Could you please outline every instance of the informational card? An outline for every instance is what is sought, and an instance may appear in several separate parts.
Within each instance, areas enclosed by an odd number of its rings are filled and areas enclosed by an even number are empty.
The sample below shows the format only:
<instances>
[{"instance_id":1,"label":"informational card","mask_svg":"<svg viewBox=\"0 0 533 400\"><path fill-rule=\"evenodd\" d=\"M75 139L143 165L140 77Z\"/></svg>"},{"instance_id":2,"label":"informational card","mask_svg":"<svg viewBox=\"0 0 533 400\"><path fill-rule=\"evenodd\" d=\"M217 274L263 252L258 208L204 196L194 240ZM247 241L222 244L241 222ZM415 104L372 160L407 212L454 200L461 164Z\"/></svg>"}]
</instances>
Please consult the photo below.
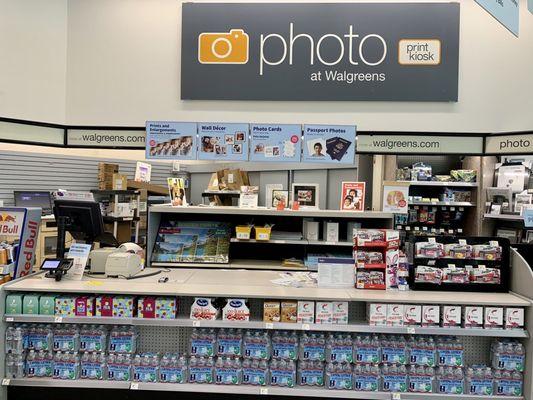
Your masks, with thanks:
<instances>
[{"instance_id":1,"label":"informational card","mask_svg":"<svg viewBox=\"0 0 533 400\"><path fill-rule=\"evenodd\" d=\"M336 163L349 164L353 164L355 157L355 148L356 126L328 125L304 125L303 162L310 162Z\"/></svg>"},{"instance_id":2,"label":"informational card","mask_svg":"<svg viewBox=\"0 0 533 400\"><path fill-rule=\"evenodd\" d=\"M348 258L318 258L318 287L339 288L353 288L355 283L355 260Z\"/></svg>"},{"instance_id":3,"label":"informational card","mask_svg":"<svg viewBox=\"0 0 533 400\"><path fill-rule=\"evenodd\" d=\"M389 182L384 182L383 197L383 202L382 206L383 212L390 212L400 214L408 214L408 201L409 183Z\"/></svg>"},{"instance_id":4,"label":"informational card","mask_svg":"<svg viewBox=\"0 0 533 400\"><path fill-rule=\"evenodd\" d=\"M146 163L140 162L138 161L136 164L136 168L134 180L138 182L150 182L151 176L151 165Z\"/></svg>"},{"instance_id":5,"label":"informational card","mask_svg":"<svg viewBox=\"0 0 533 400\"><path fill-rule=\"evenodd\" d=\"M196 140L197 130L197 123L181 122L157 121L146 121L146 159L176 159L189 160L196 159L197 155L197 144Z\"/></svg>"},{"instance_id":6,"label":"informational card","mask_svg":"<svg viewBox=\"0 0 533 400\"><path fill-rule=\"evenodd\" d=\"M250 124L251 141L250 152L250 161L281 162L299 162L301 157L301 125L293 124Z\"/></svg>"},{"instance_id":7,"label":"informational card","mask_svg":"<svg viewBox=\"0 0 533 400\"><path fill-rule=\"evenodd\" d=\"M340 205L340 209L344 211L364 211L365 195L365 182L342 182L341 201Z\"/></svg>"},{"instance_id":8,"label":"informational card","mask_svg":"<svg viewBox=\"0 0 533 400\"><path fill-rule=\"evenodd\" d=\"M73 264L64 277L64 279L77 280L81 280L88 260L89 254L91 250L91 245L87 244L73 243L70 247L67 257L73 259Z\"/></svg>"},{"instance_id":9,"label":"informational card","mask_svg":"<svg viewBox=\"0 0 533 400\"><path fill-rule=\"evenodd\" d=\"M522 208L522 214L524 218L524 225L527 229L533 227L533 205L523 205Z\"/></svg>"},{"instance_id":10,"label":"informational card","mask_svg":"<svg viewBox=\"0 0 533 400\"><path fill-rule=\"evenodd\" d=\"M198 123L199 141L199 154L198 158L201 160L216 160L239 161L248 161L248 141L249 125L244 123L233 123L229 124L215 123Z\"/></svg>"},{"instance_id":11,"label":"informational card","mask_svg":"<svg viewBox=\"0 0 533 400\"><path fill-rule=\"evenodd\" d=\"M475 1L518 38L519 32L519 1L515 0L477 0Z\"/></svg>"}]
</instances>

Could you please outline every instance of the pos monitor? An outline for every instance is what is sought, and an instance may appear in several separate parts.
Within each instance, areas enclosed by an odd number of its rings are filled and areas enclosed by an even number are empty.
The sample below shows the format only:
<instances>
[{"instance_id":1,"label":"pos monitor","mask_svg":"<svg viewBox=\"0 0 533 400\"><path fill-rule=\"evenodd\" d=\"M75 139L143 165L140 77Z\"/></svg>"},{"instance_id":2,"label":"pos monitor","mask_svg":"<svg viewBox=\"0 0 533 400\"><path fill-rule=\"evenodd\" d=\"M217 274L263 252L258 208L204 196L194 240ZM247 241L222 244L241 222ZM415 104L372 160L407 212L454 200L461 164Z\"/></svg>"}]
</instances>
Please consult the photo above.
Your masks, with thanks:
<instances>
[{"instance_id":1,"label":"pos monitor","mask_svg":"<svg viewBox=\"0 0 533 400\"><path fill-rule=\"evenodd\" d=\"M56 200L54 204L54 213L58 228L57 258L63 258L65 250L65 232L68 231L74 239L88 243L93 243L96 239L104 236L104 225L99 203L90 201Z\"/></svg>"}]
</instances>

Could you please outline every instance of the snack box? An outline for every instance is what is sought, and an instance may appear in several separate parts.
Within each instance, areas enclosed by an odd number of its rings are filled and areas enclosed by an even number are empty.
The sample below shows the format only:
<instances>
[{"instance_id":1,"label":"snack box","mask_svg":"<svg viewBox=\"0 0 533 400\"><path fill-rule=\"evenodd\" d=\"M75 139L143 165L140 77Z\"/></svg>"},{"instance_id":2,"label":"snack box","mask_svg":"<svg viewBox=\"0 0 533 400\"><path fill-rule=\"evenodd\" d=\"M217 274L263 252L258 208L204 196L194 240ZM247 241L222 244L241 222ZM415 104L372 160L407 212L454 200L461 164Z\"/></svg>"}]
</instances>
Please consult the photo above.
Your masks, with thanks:
<instances>
[{"instance_id":1,"label":"snack box","mask_svg":"<svg viewBox=\"0 0 533 400\"><path fill-rule=\"evenodd\" d=\"M156 301L155 297L151 296L147 296L145 297L140 297L137 302L138 316L140 318L155 318Z\"/></svg>"},{"instance_id":2,"label":"snack box","mask_svg":"<svg viewBox=\"0 0 533 400\"><path fill-rule=\"evenodd\" d=\"M422 308L422 326L428 327L435 326L440 326L440 307L437 305L423 305Z\"/></svg>"},{"instance_id":3,"label":"snack box","mask_svg":"<svg viewBox=\"0 0 533 400\"><path fill-rule=\"evenodd\" d=\"M40 296L36 294L26 294L23 298L23 314L39 314L39 300Z\"/></svg>"},{"instance_id":4,"label":"snack box","mask_svg":"<svg viewBox=\"0 0 533 400\"><path fill-rule=\"evenodd\" d=\"M155 301L155 318L160 319L175 319L177 312L177 299L173 297L157 297Z\"/></svg>"},{"instance_id":5,"label":"snack box","mask_svg":"<svg viewBox=\"0 0 533 400\"><path fill-rule=\"evenodd\" d=\"M76 298L75 307L75 315L78 316L87 316L87 317L95 315L95 297L91 296L81 296Z\"/></svg>"},{"instance_id":6,"label":"snack box","mask_svg":"<svg viewBox=\"0 0 533 400\"><path fill-rule=\"evenodd\" d=\"M479 306L467 306L464 308L463 325L466 328L483 328L483 320L484 316L483 311L483 307Z\"/></svg>"},{"instance_id":7,"label":"snack box","mask_svg":"<svg viewBox=\"0 0 533 400\"><path fill-rule=\"evenodd\" d=\"M404 311L403 316L404 325L417 326L421 325L422 319L422 305L404 305Z\"/></svg>"},{"instance_id":8,"label":"snack box","mask_svg":"<svg viewBox=\"0 0 533 400\"><path fill-rule=\"evenodd\" d=\"M387 304L387 313L386 326L403 326L404 318L404 305L400 304Z\"/></svg>"},{"instance_id":9,"label":"snack box","mask_svg":"<svg viewBox=\"0 0 533 400\"><path fill-rule=\"evenodd\" d=\"M281 322L290 323L296 323L297 321L297 314L298 308L297 301L282 301L281 304Z\"/></svg>"},{"instance_id":10,"label":"snack box","mask_svg":"<svg viewBox=\"0 0 533 400\"><path fill-rule=\"evenodd\" d=\"M332 320L333 324L348 324L349 311L349 307L348 302L334 302L333 305L333 311Z\"/></svg>"},{"instance_id":11,"label":"snack box","mask_svg":"<svg viewBox=\"0 0 533 400\"><path fill-rule=\"evenodd\" d=\"M443 312L442 327L457 327L461 325L461 306L443 306Z\"/></svg>"},{"instance_id":12,"label":"snack box","mask_svg":"<svg viewBox=\"0 0 533 400\"><path fill-rule=\"evenodd\" d=\"M387 318L387 304L380 304L372 303L368 305L367 316L368 314L369 325L376 326L386 326Z\"/></svg>"},{"instance_id":13,"label":"snack box","mask_svg":"<svg viewBox=\"0 0 533 400\"><path fill-rule=\"evenodd\" d=\"M23 304L23 296L20 294L9 294L6 298L6 309L5 313L8 314L22 314Z\"/></svg>"},{"instance_id":14,"label":"snack box","mask_svg":"<svg viewBox=\"0 0 533 400\"><path fill-rule=\"evenodd\" d=\"M315 321L315 301L298 301L297 322L300 323L313 324Z\"/></svg>"},{"instance_id":15,"label":"snack box","mask_svg":"<svg viewBox=\"0 0 533 400\"><path fill-rule=\"evenodd\" d=\"M55 299L55 316L71 317L75 317L76 300L76 296L60 296Z\"/></svg>"},{"instance_id":16,"label":"snack box","mask_svg":"<svg viewBox=\"0 0 533 400\"><path fill-rule=\"evenodd\" d=\"M503 329L503 307L485 307L485 311L484 326L485 328L496 329Z\"/></svg>"},{"instance_id":17,"label":"snack box","mask_svg":"<svg viewBox=\"0 0 533 400\"><path fill-rule=\"evenodd\" d=\"M190 319L197 320L215 320L218 318L219 310L214 304L214 299L210 298L202 297L196 297L191 307Z\"/></svg>"},{"instance_id":18,"label":"snack box","mask_svg":"<svg viewBox=\"0 0 533 400\"><path fill-rule=\"evenodd\" d=\"M249 321L250 317L250 311L247 305L245 299L228 299L227 302L222 311L222 319L230 321Z\"/></svg>"},{"instance_id":19,"label":"snack box","mask_svg":"<svg viewBox=\"0 0 533 400\"><path fill-rule=\"evenodd\" d=\"M505 309L505 329L524 329L524 308L511 308L509 307Z\"/></svg>"},{"instance_id":20,"label":"snack box","mask_svg":"<svg viewBox=\"0 0 533 400\"><path fill-rule=\"evenodd\" d=\"M39 301L39 313L42 315L54 315L55 311L55 301L56 295L51 295L45 294L40 296Z\"/></svg>"},{"instance_id":21,"label":"snack box","mask_svg":"<svg viewBox=\"0 0 533 400\"><path fill-rule=\"evenodd\" d=\"M119 317L132 318L135 316L136 306L135 298L132 296L115 296L113 299L113 317Z\"/></svg>"},{"instance_id":22,"label":"snack box","mask_svg":"<svg viewBox=\"0 0 533 400\"><path fill-rule=\"evenodd\" d=\"M265 301L263 307L263 321L266 322L280 322L281 316L281 311L280 302L276 301Z\"/></svg>"},{"instance_id":23,"label":"snack box","mask_svg":"<svg viewBox=\"0 0 533 400\"><path fill-rule=\"evenodd\" d=\"M320 302L316 302L316 307L315 318L316 324L331 324L333 319L333 302L322 302L318 301Z\"/></svg>"},{"instance_id":24,"label":"snack box","mask_svg":"<svg viewBox=\"0 0 533 400\"><path fill-rule=\"evenodd\" d=\"M101 317L112 317L113 315L113 297L111 296L103 295L101 296L97 296L96 299L96 316Z\"/></svg>"},{"instance_id":25,"label":"snack box","mask_svg":"<svg viewBox=\"0 0 533 400\"><path fill-rule=\"evenodd\" d=\"M365 247L370 247L375 246L384 247L395 248L399 247L399 231L382 229L360 229L355 231L356 243L354 243L358 246Z\"/></svg>"}]
</instances>

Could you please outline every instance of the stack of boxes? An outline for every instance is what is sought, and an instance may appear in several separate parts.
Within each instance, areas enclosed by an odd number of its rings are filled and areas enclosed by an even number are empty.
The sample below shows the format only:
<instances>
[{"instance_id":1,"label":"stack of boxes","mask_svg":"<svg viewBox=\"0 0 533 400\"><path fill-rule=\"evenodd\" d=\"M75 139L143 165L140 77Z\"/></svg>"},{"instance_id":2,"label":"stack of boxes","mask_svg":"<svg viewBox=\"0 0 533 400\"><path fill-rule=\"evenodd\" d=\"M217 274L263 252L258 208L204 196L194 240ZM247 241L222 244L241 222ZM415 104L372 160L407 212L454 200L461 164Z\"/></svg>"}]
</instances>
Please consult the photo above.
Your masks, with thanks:
<instances>
[{"instance_id":1,"label":"stack of boxes","mask_svg":"<svg viewBox=\"0 0 533 400\"><path fill-rule=\"evenodd\" d=\"M99 190L127 190L127 176L119 174L119 164L99 163L98 172Z\"/></svg>"}]
</instances>

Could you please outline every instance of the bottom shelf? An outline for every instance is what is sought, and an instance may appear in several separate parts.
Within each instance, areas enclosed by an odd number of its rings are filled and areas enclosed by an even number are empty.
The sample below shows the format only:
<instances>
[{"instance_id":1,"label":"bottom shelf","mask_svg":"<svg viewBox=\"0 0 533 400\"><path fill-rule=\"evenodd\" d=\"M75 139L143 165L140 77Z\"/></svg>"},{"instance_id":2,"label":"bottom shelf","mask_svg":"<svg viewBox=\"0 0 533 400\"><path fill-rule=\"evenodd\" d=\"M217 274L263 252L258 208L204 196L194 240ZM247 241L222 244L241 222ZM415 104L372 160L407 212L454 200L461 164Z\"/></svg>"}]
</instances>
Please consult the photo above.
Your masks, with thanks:
<instances>
[{"instance_id":1,"label":"bottom shelf","mask_svg":"<svg viewBox=\"0 0 533 400\"><path fill-rule=\"evenodd\" d=\"M6 386L51 387L91 389L91 388L108 389L126 389L135 390L189 392L254 395L290 396L305 397L337 398L379 400L421 400L433 398L439 400L453 399L462 400L477 400L485 398L495 400L524 400L523 396L485 396L414 393L366 392L362 392L346 390L330 390L322 388L308 388L302 387L292 388L267 386L263 387L241 385L235 386L208 384L183 384L161 383L124 382L114 381L78 380L61 380L37 378L29 379L4 379L2 383Z\"/></svg>"}]
</instances>

